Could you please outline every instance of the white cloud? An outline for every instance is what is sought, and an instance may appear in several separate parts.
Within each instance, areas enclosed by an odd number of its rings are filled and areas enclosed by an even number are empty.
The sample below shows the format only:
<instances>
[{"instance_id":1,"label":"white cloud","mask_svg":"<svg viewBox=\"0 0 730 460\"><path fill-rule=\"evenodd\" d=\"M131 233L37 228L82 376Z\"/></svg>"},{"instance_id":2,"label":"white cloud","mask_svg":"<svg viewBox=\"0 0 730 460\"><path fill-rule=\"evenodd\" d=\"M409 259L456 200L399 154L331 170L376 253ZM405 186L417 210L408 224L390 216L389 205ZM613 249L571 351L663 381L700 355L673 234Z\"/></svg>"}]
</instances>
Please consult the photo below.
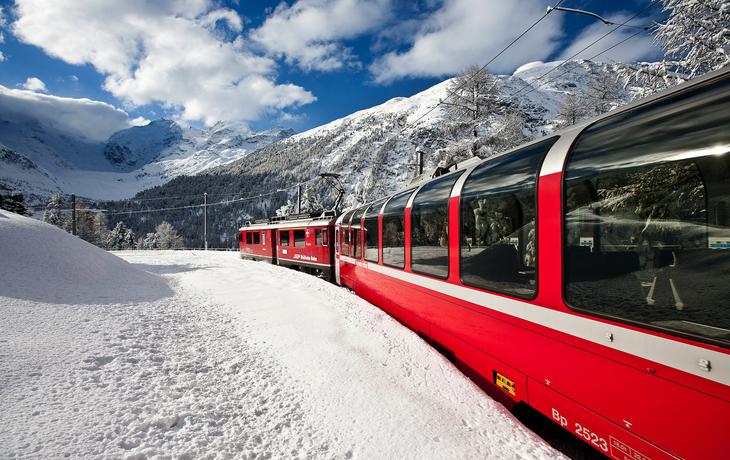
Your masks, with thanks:
<instances>
[{"instance_id":1,"label":"white cloud","mask_svg":"<svg viewBox=\"0 0 730 460\"><path fill-rule=\"evenodd\" d=\"M387 83L398 79L410 77L434 77L452 75L472 63L484 64L493 58L515 38L545 14L547 4L528 0L445 0L441 8L424 20L410 38L410 48L404 52L391 52L374 62L370 69L377 83ZM545 58L558 47L557 40L561 32L559 15L549 15L545 19L490 66L491 70L497 72L510 72L523 63Z\"/></svg>"},{"instance_id":2,"label":"white cloud","mask_svg":"<svg viewBox=\"0 0 730 460\"><path fill-rule=\"evenodd\" d=\"M251 33L250 38L271 55L281 56L289 63L308 71L312 70L325 71L337 70L347 66L360 66L359 62L350 49L344 46L341 41L355 38L381 27L391 13L390 2L383 0L300 0L290 6L282 2L260 28Z\"/></svg>"},{"instance_id":3,"label":"white cloud","mask_svg":"<svg viewBox=\"0 0 730 460\"><path fill-rule=\"evenodd\" d=\"M6 61L5 60L5 58L3 54L2 53L1 51L0 53L0 62Z\"/></svg>"},{"instance_id":4,"label":"white cloud","mask_svg":"<svg viewBox=\"0 0 730 460\"><path fill-rule=\"evenodd\" d=\"M100 72L108 75L103 88L121 99L131 108L156 102L176 112L177 119L194 121L201 120L210 125L222 119L255 120L262 114L315 101L311 93L296 85L275 83L275 60L254 54L239 35L242 30L242 20L231 10L214 8L211 0L168 0L151 2L144 0L115 1L79 0L64 3L53 0L17 0L16 14L19 19L12 25L14 34L23 41L40 47L48 54L73 64L82 65L90 63Z\"/></svg>"},{"instance_id":5,"label":"white cloud","mask_svg":"<svg viewBox=\"0 0 730 460\"><path fill-rule=\"evenodd\" d=\"M70 80L75 82L79 81L78 77L74 75L70 75L69 78Z\"/></svg>"},{"instance_id":6,"label":"white cloud","mask_svg":"<svg viewBox=\"0 0 730 460\"><path fill-rule=\"evenodd\" d=\"M75 99L35 93L31 91L12 89L0 86L0 112L5 117L14 121L31 120L36 120L42 124L51 126L64 131L77 131L94 140L105 141L110 135L119 130L148 123L145 119L130 120L127 113L106 103L84 99Z\"/></svg>"},{"instance_id":7,"label":"white cloud","mask_svg":"<svg viewBox=\"0 0 730 460\"><path fill-rule=\"evenodd\" d=\"M44 83L40 79L33 77L29 77L26 81L22 86L24 88L31 91L38 92L38 91L43 92L48 92L48 91Z\"/></svg>"},{"instance_id":8,"label":"white cloud","mask_svg":"<svg viewBox=\"0 0 730 460\"><path fill-rule=\"evenodd\" d=\"M653 47L653 39L647 33L635 28L608 26L596 20L596 24L583 30L576 38L572 44L562 51L559 59L591 59L596 61L607 62L615 61L626 62L659 58L661 54L659 50ZM610 19L614 23L620 24L629 19L629 16L619 15L613 15ZM631 25L642 25L637 21L630 21ZM628 38L637 33L641 32L632 38ZM580 51L587 47L586 51ZM601 40L594 44L597 40Z\"/></svg>"}]
</instances>

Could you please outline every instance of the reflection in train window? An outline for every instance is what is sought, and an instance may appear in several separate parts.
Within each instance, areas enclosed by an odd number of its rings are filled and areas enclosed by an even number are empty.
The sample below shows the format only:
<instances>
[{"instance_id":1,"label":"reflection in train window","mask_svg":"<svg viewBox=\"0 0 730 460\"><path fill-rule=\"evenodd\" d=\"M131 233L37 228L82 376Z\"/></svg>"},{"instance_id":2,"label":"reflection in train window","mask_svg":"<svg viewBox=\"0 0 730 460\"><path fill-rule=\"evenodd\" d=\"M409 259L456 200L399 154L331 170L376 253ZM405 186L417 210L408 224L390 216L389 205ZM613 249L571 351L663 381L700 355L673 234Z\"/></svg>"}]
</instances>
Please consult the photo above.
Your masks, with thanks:
<instances>
[{"instance_id":1,"label":"reflection in train window","mask_svg":"<svg viewBox=\"0 0 730 460\"><path fill-rule=\"evenodd\" d=\"M430 183L424 186L417 194L411 209L411 267L413 272L438 278L444 279L448 278L449 270L449 244L448 231L449 221L448 214L450 193L454 184L461 174L456 174Z\"/></svg>"},{"instance_id":2,"label":"reflection in train window","mask_svg":"<svg viewBox=\"0 0 730 460\"><path fill-rule=\"evenodd\" d=\"M362 254L361 250L362 246L361 231L360 233L362 217L367 207L362 207L357 209L353 215L351 223L351 256L357 259L360 259Z\"/></svg>"},{"instance_id":3,"label":"reflection in train window","mask_svg":"<svg viewBox=\"0 0 730 460\"><path fill-rule=\"evenodd\" d=\"M290 231L288 230L281 230L279 231L280 239L280 246L285 247L289 247L290 245Z\"/></svg>"},{"instance_id":4,"label":"reflection in train window","mask_svg":"<svg viewBox=\"0 0 730 460\"><path fill-rule=\"evenodd\" d=\"M523 298L533 298L536 294L536 230L535 226L536 180L539 167L545 154L557 139L553 138L478 166L466 181L461 195L460 214L460 276L463 284Z\"/></svg>"},{"instance_id":5,"label":"reflection in train window","mask_svg":"<svg viewBox=\"0 0 730 460\"><path fill-rule=\"evenodd\" d=\"M342 255L349 256L349 231L348 231L350 219L354 211L354 210L345 214L341 222L342 231L341 240L341 246L340 251Z\"/></svg>"},{"instance_id":6,"label":"reflection in train window","mask_svg":"<svg viewBox=\"0 0 730 460\"><path fill-rule=\"evenodd\" d=\"M405 268L405 210L409 199L413 191L411 190L402 194L393 197L386 205L383 212L382 224L383 256L383 263L389 266L402 269Z\"/></svg>"},{"instance_id":7,"label":"reflection in train window","mask_svg":"<svg viewBox=\"0 0 730 460\"><path fill-rule=\"evenodd\" d=\"M293 230L294 243L294 247L300 248L304 248L305 246L305 231L304 229L300 229L298 230Z\"/></svg>"},{"instance_id":8,"label":"reflection in train window","mask_svg":"<svg viewBox=\"0 0 730 460\"><path fill-rule=\"evenodd\" d=\"M380 211L385 200L380 200L369 207L365 214L363 222L364 254L365 260L375 263L379 263L379 219Z\"/></svg>"},{"instance_id":9,"label":"reflection in train window","mask_svg":"<svg viewBox=\"0 0 730 460\"><path fill-rule=\"evenodd\" d=\"M565 298L572 308L650 328L726 346L730 346L730 281L730 96L730 84L721 82L705 85L594 125L581 136L570 157L564 178L564 236Z\"/></svg>"}]
</instances>

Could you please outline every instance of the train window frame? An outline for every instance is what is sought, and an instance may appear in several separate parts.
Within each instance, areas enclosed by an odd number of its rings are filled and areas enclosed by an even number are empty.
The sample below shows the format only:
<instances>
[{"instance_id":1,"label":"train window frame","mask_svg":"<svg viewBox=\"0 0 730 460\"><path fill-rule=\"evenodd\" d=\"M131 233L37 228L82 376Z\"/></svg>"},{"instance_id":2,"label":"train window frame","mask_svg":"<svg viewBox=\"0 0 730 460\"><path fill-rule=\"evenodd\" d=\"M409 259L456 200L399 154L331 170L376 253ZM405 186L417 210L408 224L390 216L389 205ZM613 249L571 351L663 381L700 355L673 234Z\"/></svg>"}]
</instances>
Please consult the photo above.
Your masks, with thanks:
<instances>
[{"instance_id":1,"label":"train window frame","mask_svg":"<svg viewBox=\"0 0 730 460\"><path fill-rule=\"evenodd\" d=\"M350 226L351 231L350 252L350 256L356 259L361 259L362 253L362 220L367 209L367 206L363 206L356 209L352 216Z\"/></svg>"},{"instance_id":2,"label":"train window frame","mask_svg":"<svg viewBox=\"0 0 730 460\"><path fill-rule=\"evenodd\" d=\"M363 256L364 260L370 262L378 264L380 263L380 251L381 247L380 242L380 214L387 199L382 199L370 204L363 215ZM371 232L369 231L370 227L365 222L375 220L375 235L377 236L374 247L375 257L368 257L368 249L371 249L371 245L365 243L370 242ZM370 212L371 210L375 211L377 207L377 211L370 217ZM369 252L372 254L372 250Z\"/></svg>"},{"instance_id":3,"label":"train window frame","mask_svg":"<svg viewBox=\"0 0 730 460\"><path fill-rule=\"evenodd\" d=\"M539 239L538 204L538 194L540 182L540 172L546 157L557 141L560 136L553 136L528 145L524 147L480 164L472 170L466 178L460 192L458 228L459 236L459 279L462 285L486 291L526 300L536 300L539 290L539 276L538 243ZM515 290L500 288L495 285L490 286L486 283L482 284L465 279L465 275L470 272L465 267L464 249L468 244L471 253L472 244L468 243L469 238L464 236L464 216L465 200L469 199L470 192L469 187L481 172L507 166L519 160L521 155L536 156L538 160L530 171L535 171L527 177L535 179L532 183L532 195L534 211L533 228L527 231L527 238L519 238L515 247L517 251L515 259L518 267L518 276L524 274L523 278L528 280L528 284L534 286L529 292L522 293ZM527 272L523 273L519 270L526 252L531 243L530 251L533 259L534 273L531 281ZM513 188L513 202L520 202L515 193L527 189L523 188ZM529 224L518 227L517 232L524 233ZM482 194L499 188L493 187L482 190ZM494 267L506 275L507 271L502 267ZM532 240L525 243L529 238L529 232L534 232ZM509 187L511 184L500 184L503 190ZM514 245L511 237L507 235L510 239L510 246ZM496 243L491 243L485 247L492 246Z\"/></svg>"},{"instance_id":4,"label":"train window frame","mask_svg":"<svg viewBox=\"0 0 730 460\"><path fill-rule=\"evenodd\" d=\"M322 233L323 235L323 229L315 229L315 246L319 247L323 246L323 238Z\"/></svg>"},{"instance_id":5,"label":"train window frame","mask_svg":"<svg viewBox=\"0 0 730 460\"><path fill-rule=\"evenodd\" d=\"M253 244L252 242L253 240L252 233L254 232L248 231L244 233L246 233L245 244L249 246Z\"/></svg>"},{"instance_id":6,"label":"train window frame","mask_svg":"<svg viewBox=\"0 0 730 460\"><path fill-rule=\"evenodd\" d=\"M305 229L292 229L293 234L294 246L292 247L299 248L306 248L306 233Z\"/></svg>"},{"instance_id":7,"label":"train window frame","mask_svg":"<svg viewBox=\"0 0 730 460\"><path fill-rule=\"evenodd\" d=\"M290 247L290 243L291 239L290 231L288 229L284 230L281 229L278 231L279 235L279 245L282 247ZM285 239L284 235L286 235Z\"/></svg>"},{"instance_id":8,"label":"train window frame","mask_svg":"<svg viewBox=\"0 0 730 460\"><path fill-rule=\"evenodd\" d=\"M567 308L578 313L630 325L639 328L730 349L730 314L715 313L708 298L725 297L722 293L704 297L702 302L689 303L683 293L690 292L690 298L700 296L697 282L688 289L674 282L688 277L689 273L671 278L662 272L681 273L688 265L692 271L693 251L704 252L702 266L714 266L720 271L720 249L713 249L711 233L730 235L730 220L726 211L722 227L716 215L718 203L722 203L725 210L730 203L730 194L721 189L730 189L730 180L716 180L730 171L730 151L712 152L714 145L728 145L728 135L720 142L711 133L723 133L727 130L728 116L721 117L730 105L727 95L730 87L730 77L726 76L666 96L596 122L586 127L574 142L565 160L561 185L561 223L562 299ZM684 241L674 250L671 239L665 241L652 235L652 229L664 225L660 215L648 220L643 227L638 214L636 225L642 228L640 237L647 249L636 247L639 258L627 272L627 265L613 266L606 261L583 268L575 255L575 234L571 245L569 232L580 231L579 244L604 257L616 242L607 242L605 235L611 225L605 219L616 219L610 212L604 217L597 196L583 205L592 210L592 218L584 221L595 228L584 236L582 228L569 225L570 195L575 205L576 185L596 181L609 181L613 177L648 174L655 180L662 181L662 169L684 168L687 175L694 168L694 176L700 181L704 207L704 220L678 216L671 220L682 234L693 225L703 226L705 242ZM580 285L603 281L607 285L624 279L628 280L635 276L642 284L633 298L623 300L614 307L604 307L578 300ZM612 139L600 145L602 163L594 164L595 173L584 167L571 170L571 160L590 144L591 136L602 136ZM686 178L679 182L661 184L662 196L669 194L689 183ZM719 275L713 284L711 274L709 270L697 279L703 284L726 285ZM615 276L591 279L597 266L605 270L619 270ZM630 200L641 200L640 185L633 187ZM664 199L674 207L682 210L681 198ZM602 296L621 295L614 289L602 288ZM615 160L631 156L631 168L627 167ZM645 150L637 158L630 152L639 147ZM614 154L616 158L604 158L606 147ZM651 258L641 256L648 248L654 254ZM594 159L588 156L582 162L591 165ZM725 109L711 109L711 104L722 105ZM629 203L627 209L642 209L638 204L634 207ZM665 143L672 143L672 149L662 148ZM617 126L620 136L610 134ZM667 308L673 297L675 308ZM698 99L688 103L682 103L694 97ZM615 303L617 299L610 297L609 303Z\"/></svg>"},{"instance_id":9,"label":"train window frame","mask_svg":"<svg viewBox=\"0 0 730 460\"><path fill-rule=\"evenodd\" d=\"M415 187L392 196L385 204L381 212L382 216L381 223L381 248L383 265L393 268L404 270L406 266L407 255L406 250L406 245L408 236L406 232L407 219L406 218L408 203L416 189ZM389 215L389 206L396 202L399 199L398 209L401 208L400 200L402 202L402 215L403 237L402 245L394 246L386 246L386 232L384 227L390 223L390 219L401 219L401 213ZM402 265L394 250L386 252L386 249L403 249L402 260ZM399 232L394 236L397 240ZM398 263L393 263L397 260Z\"/></svg>"},{"instance_id":10,"label":"train window frame","mask_svg":"<svg viewBox=\"0 0 730 460\"><path fill-rule=\"evenodd\" d=\"M450 218L451 196L457 181L463 175L464 171L459 171L444 177L441 177L424 185L418 189L411 205L410 218L410 261L411 271L418 274L444 280L448 279L450 272L450 253L449 234ZM437 232L438 247L445 247L445 261L438 264L429 264L422 262L427 259L423 257L414 257L414 248L432 246L424 244L414 245L415 241L419 240L418 234L425 234L424 227L421 222L425 214L434 215L433 209L429 213L428 209L439 205L445 208L445 219L441 224L442 230ZM449 185L447 189L436 190L442 195L435 197L427 196L433 190L445 184ZM424 243L430 238L424 236ZM426 212L421 212L421 208L425 208ZM418 225L414 224L418 220ZM444 274L436 273L440 271Z\"/></svg>"},{"instance_id":11,"label":"train window frame","mask_svg":"<svg viewBox=\"0 0 730 460\"><path fill-rule=\"evenodd\" d=\"M340 226L342 230L340 237L340 254L344 256L349 256L350 252L350 245L349 232L350 220L355 210L351 210L344 214Z\"/></svg>"},{"instance_id":12,"label":"train window frame","mask_svg":"<svg viewBox=\"0 0 730 460\"><path fill-rule=\"evenodd\" d=\"M261 245L261 236L259 232L258 231L254 231L253 234L253 245Z\"/></svg>"}]
</instances>

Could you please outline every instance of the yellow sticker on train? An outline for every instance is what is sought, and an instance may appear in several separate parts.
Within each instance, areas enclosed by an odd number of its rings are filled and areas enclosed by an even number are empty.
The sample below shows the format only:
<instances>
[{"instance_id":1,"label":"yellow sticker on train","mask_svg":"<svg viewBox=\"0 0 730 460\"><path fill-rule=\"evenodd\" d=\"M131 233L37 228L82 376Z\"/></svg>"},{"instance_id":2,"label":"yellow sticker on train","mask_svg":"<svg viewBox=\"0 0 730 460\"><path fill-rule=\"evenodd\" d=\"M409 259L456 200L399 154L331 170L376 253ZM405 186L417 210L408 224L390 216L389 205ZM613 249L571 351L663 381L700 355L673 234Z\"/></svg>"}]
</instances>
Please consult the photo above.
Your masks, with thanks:
<instances>
[{"instance_id":1,"label":"yellow sticker on train","mask_svg":"<svg viewBox=\"0 0 730 460\"><path fill-rule=\"evenodd\" d=\"M497 386L513 396L516 396L515 386L514 382L496 371L494 371L494 382Z\"/></svg>"}]
</instances>

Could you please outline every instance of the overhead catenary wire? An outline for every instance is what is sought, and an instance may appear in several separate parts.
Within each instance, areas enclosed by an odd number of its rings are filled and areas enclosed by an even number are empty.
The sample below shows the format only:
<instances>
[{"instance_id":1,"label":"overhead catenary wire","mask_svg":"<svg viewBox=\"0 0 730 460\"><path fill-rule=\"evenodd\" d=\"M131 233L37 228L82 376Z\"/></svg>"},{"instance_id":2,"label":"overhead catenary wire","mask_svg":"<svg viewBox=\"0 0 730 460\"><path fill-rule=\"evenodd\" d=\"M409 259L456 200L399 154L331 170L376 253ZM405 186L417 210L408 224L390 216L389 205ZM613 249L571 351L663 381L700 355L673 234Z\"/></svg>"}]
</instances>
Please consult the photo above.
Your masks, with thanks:
<instances>
[{"instance_id":1,"label":"overhead catenary wire","mask_svg":"<svg viewBox=\"0 0 730 460\"><path fill-rule=\"evenodd\" d=\"M568 62L597 43L604 39L620 28L628 23L662 1L663 0L654 0L644 9L602 36L566 59L559 65L551 69L539 77L534 80L538 82L551 73L562 67ZM520 95L525 96L535 91L543 86L572 71L574 69L569 69L564 72L545 82L537 86L528 85L514 93L507 95L508 98L513 98ZM635 37L645 32L648 29L643 29L608 48L603 50L589 58L589 61L597 57ZM667 21L671 16L670 16L657 24ZM526 93L522 94L527 88L531 88Z\"/></svg>"}]
</instances>

